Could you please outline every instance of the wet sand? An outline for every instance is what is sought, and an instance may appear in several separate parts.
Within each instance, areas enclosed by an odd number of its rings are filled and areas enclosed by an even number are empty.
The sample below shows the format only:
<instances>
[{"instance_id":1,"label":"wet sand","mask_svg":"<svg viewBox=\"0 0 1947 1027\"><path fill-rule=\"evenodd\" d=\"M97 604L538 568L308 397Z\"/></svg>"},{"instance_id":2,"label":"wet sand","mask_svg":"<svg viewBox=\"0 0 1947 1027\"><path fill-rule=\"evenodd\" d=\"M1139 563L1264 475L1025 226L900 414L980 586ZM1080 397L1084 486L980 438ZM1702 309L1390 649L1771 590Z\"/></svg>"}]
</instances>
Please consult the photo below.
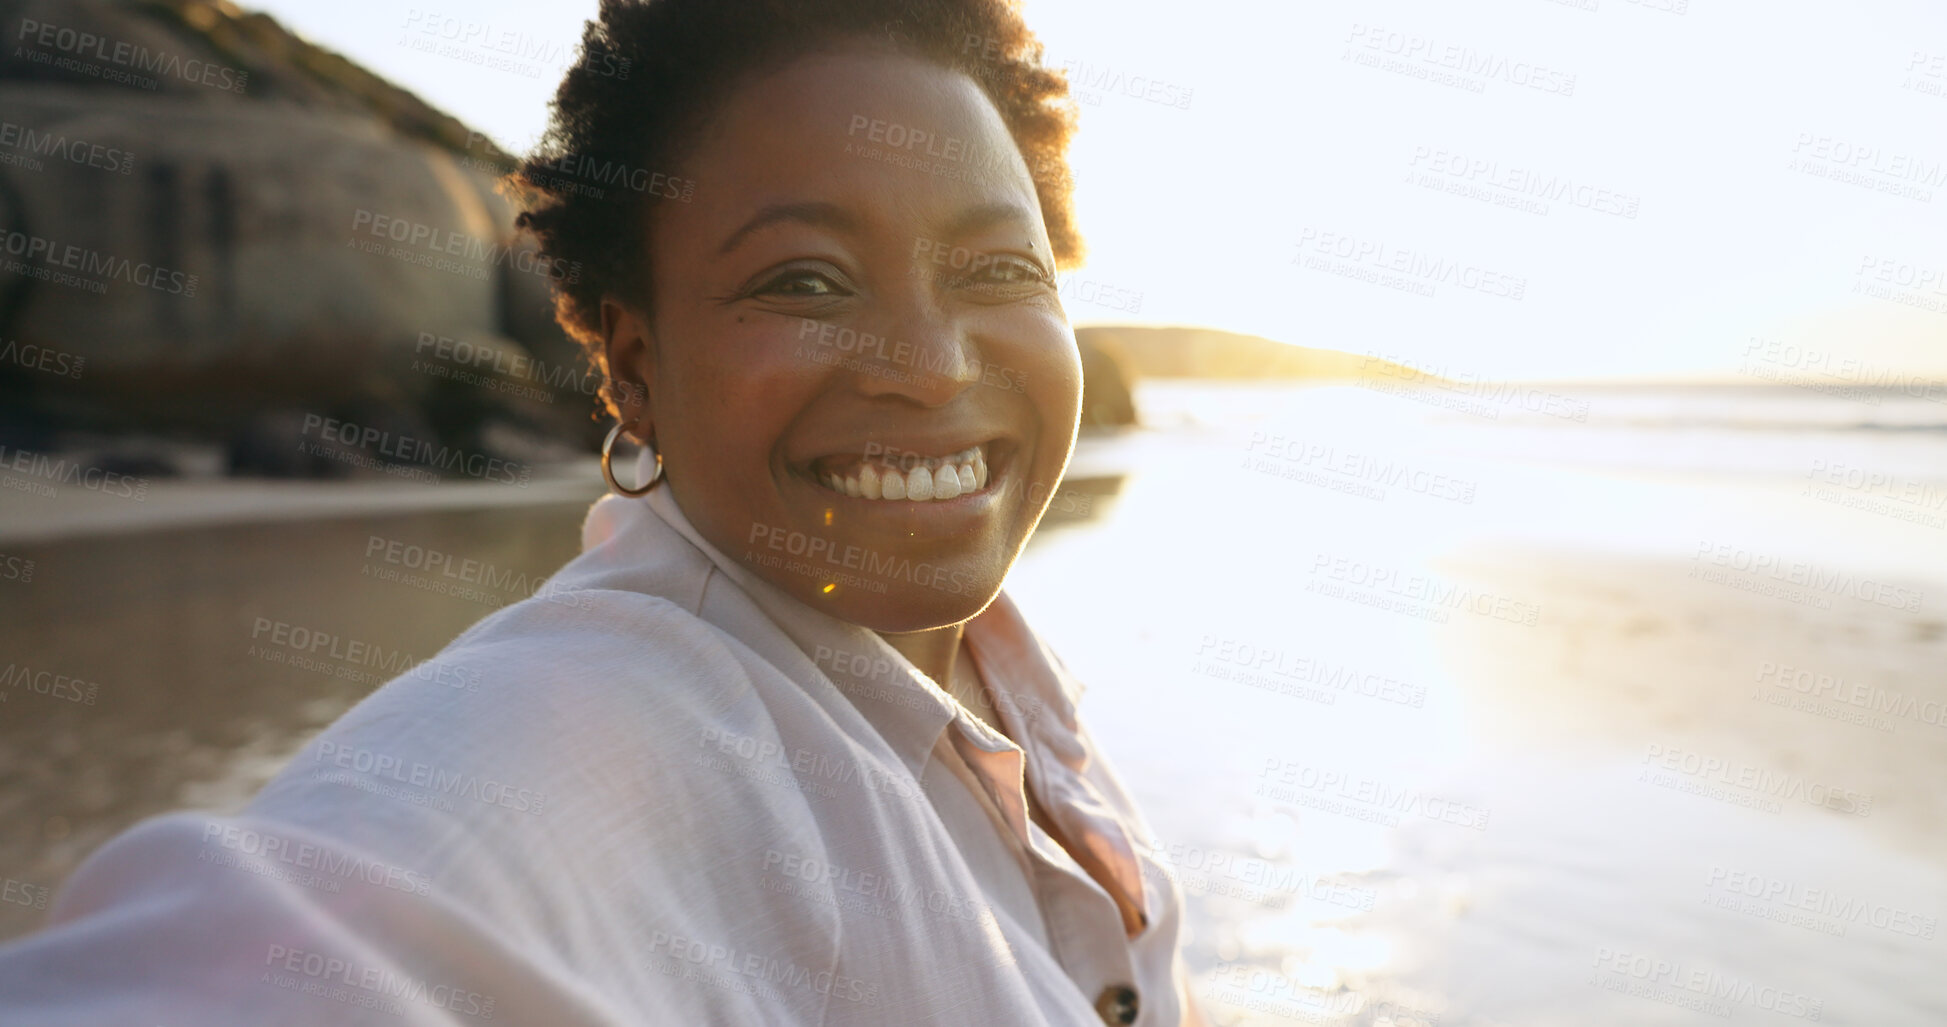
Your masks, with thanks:
<instances>
[{"instance_id":1,"label":"wet sand","mask_svg":"<svg viewBox=\"0 0 1947 1027\"><path fill-rule=\"evenodd\" d=\"M278 485L257 482L163 483L148 510L91 494L69 495L64 510L28 508L0 541L0 557L32 562L31 581L0 581L0 669L47 686L0 687L0 878L18 881L17 896L43 900L95 847L144 817L183 808L234 810L293 757L314 734L399 671L430 656L477 620L528 595L580 549L580 528L589 504L603 492L598 477L564 475L545 492L461 487L456 494L387 483ZM1095 477L1063 485L1045 523L1080 523L1109 508L1116 479ZM31 931L44 916L31 902L0 901L0 940ZM61 531L63 511L82 513L80 536L41 542L33 537ZM131 532L141 518L202 526ZM306 516L306 505L357 513L328 519Z\"/></svg>"},{"instance_id":2,"label":"wet sand","mask_svg":"<svg viewBox=\"0 0 1947 1027\"><path fill-rule=\"evenodd\" d=\"M48 671L95 686L92 705L51 686L45 695L24 686L0 690L0 875L40 888L55 888L88 851L145 816L181 808L235 809L296 753L307 739L396 672L388 668L423 660L480 617L521 598L579 550L579 528L590 499L566 503L205 527L8 545L7 554L34 562L31 582L4 581L6 616L0 620L0 651L13 668ZM409 568L407 545L480 561L484 568L466 578ZM24 905L0 903L0 936L11 937L37 927L42 914ZM289 662L314 643L306 634L334 636L353 659L332 659L326 642L314 667Z\"/></svg>"},{"instance_id":3,"label":"wet sand","mask_svg":"<svg viewBox=\"0 0 1947 1027\"><path fill-rule=\"evenodd\" d=\"M1407 409L1368 395L1306 394L1253 420L1227 412L1158 441L1105 524L1049 538L1026 554L1010 585L1029 616L1089 687L1081 711L1141 805L1190 902L1188 960L1215 1025L1607 1025L1819 1022L1876 1026L1947 1024L1947 792L1947 535L1804 497L1802 460L1850 439L1807 435L1777 448L1786 469L1667 473L1654 458L1703 462L1713 455L1693 437L1603 435L1605 468L1582 461L1593 431L1540 442L1527 430L1434 419L1401 427ZM1467 503L1399 486L1364 494L1327 469L1373 453L1467 482ZM1787 587L1768 574L1730 573L1693 557L1704 540L1811 566L1847 587ZM1299 475L1266 472L1252 441L1282 434L1330 454ZM1745 460L1741 434L1722 459Z\"/></svg>"},{"instance_id":4,"label":"wet sand","mask_svg":"<svg viewBox=\"0 0 1947 1027\"><path fill-rule=\"evenodd\" d=\"M1305 394L1259 421L1180 426L1122 442L1130 475L1119 491L1073 492L1018 564L1008 588L1086 686L1085 721L1136 797L1191 906L1186 958L1213 1025L1320 1023L1379 1027L1812 1022L1879 1026L1947 1023L1947 931L1947 549L1941 533L1804 499L1792 475L1672 474L1622 465L1631 452L1696 454L1659 437L1608 436L1610 468L1535 460L1536 437L1497 426L1400 425L1416 408L1382 396ZM396 513L11 545L36 563L33 582L1 581L3 652L100 685L94 706L18 691L0 705L0 857L7 877L51 888L93 847L141 816L184 806L231 808L377 681L265 662L250 649L265 620L423 657L490 610L489 597L455 597L369 576L373 539L458 553L535 582L574 553L586 500L510 508ZM1397 487L1378 498L1265 471L1250 456L1255 434L1276 433L1395 453L1469 484L1467 502ZM1696 573L1700 538L1780 553L1909 590L1913 608L1834 592L1794 602ZM1412 598L1403 583L1425 579L1485 597L1479 605L1442 607ZM40 914L0 904L0 936L30 930ZM1385 568L1398 588L1360 586L1346 567Z\"/></svg>"}]
</instances>

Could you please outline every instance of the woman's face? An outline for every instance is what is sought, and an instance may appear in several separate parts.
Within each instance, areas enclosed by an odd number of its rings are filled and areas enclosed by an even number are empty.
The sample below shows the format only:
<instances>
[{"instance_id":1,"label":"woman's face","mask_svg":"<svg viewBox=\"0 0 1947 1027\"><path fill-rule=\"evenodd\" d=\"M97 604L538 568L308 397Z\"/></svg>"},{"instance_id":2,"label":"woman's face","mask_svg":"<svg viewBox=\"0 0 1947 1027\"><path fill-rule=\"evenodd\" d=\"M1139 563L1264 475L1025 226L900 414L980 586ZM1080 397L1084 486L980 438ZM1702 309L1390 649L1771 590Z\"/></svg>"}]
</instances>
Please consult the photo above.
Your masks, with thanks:
<instances>
[{"instance_id":1,"label":"woman's face","mask_svg":"<svg viewBox=\"0 0 1947 1027\"><path fill-rule=\"evenodd\" d=\"M718 549L789 593L842 619L887 633L922 630L966 620L992 601L1066 466L1078 422L1082 377L1076 344L1055 290L1053 258L1031 178L997 111L970 79L924 62L862 48L804 57L737 90L710 122L683 172L696 182L693 202L659 205L651 237L653 324L611 307L610 357L618 375L647 384L647 417L676 499L696 528Z\"/></svg>"}]
</instances>

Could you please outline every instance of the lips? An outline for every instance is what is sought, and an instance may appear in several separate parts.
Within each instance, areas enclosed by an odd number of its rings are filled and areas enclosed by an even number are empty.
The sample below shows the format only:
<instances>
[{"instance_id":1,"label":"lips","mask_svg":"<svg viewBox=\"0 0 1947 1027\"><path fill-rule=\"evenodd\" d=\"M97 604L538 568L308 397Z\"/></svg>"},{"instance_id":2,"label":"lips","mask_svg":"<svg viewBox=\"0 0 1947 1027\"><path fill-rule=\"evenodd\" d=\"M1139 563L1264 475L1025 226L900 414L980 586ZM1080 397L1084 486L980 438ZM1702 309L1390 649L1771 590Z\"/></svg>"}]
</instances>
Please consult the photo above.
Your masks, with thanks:
<instances>
[{"instance_id":1,"label":"lips","mask_svg":"<svg viewBox=\"0 0 1947 1027\"><path fill-rule=\"evenodd\" d=\"M822 458L813 463L813 478L829 490L849 497L882 502L926 502L950 500L984 491L988 483L991 443L983 443L942 455L926 456L918 452L890 447L874 447L881 451L861 456L840 455Z\"/></svg>"}]
</instances>

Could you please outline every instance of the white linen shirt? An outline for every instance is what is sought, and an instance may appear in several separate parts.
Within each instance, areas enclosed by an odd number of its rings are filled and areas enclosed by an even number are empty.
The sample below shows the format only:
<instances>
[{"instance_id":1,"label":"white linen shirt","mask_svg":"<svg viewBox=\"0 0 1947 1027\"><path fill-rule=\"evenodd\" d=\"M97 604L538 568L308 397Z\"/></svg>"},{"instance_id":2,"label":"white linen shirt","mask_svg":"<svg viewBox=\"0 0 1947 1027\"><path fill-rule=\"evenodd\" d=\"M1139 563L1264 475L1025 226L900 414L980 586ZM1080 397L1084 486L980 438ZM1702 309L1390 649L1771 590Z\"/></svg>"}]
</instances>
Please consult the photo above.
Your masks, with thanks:
<instances>
[{"instance_id":1,"label":"white linen shirt","mask_svg":"<svg viewBox=\"0 0 1947 1027\"><path fill-rule=\"evenodd\" d=\"M584 524L584 550L531 598L480 621L435 657L379 689L331 726L235 817L182 812L148 819L94 852L60 891L45 929L0 949L0 1022L44 1025L161 1024L911 1025L1169 1025L1192 1021L1180 943L1182 894L1140 841L1152 834L1075 715L1081 688L1003 596L966 626L967 645L1014 742L981 722L873 633L800 603L707 544L661 487L640 500L600 499ZM1067 853L1028 816L1027 787L1077 849Z\"/></svg>"}]
</instances>

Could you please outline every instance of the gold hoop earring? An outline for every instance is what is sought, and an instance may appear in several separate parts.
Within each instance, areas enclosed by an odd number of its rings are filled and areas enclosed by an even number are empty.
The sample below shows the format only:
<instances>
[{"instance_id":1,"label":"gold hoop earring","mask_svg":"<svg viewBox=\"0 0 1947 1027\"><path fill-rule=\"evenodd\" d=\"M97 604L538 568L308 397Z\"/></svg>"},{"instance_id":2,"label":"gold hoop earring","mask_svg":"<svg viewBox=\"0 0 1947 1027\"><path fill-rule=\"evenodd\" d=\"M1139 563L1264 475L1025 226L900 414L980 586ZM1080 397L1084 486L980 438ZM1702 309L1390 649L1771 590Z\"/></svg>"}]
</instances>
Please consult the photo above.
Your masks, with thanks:
<instances>
[{"instance_id":1,"label":"gold hoop earring","mask_svg":"<svg viewBox=\"0 0 1947 1027\"><path fill-rule=\"evenodd\" d=\"M618 422L607 435L601 449L601 470L610 489L619 495L628 498L635 498L648 494L663 478L663 463L660 454L649 447L656 460L656 469L647 482L632 490L623 486L616 477L612 468L612 451L616 442L628 425Z\"/></svg>"}]
</instances>

